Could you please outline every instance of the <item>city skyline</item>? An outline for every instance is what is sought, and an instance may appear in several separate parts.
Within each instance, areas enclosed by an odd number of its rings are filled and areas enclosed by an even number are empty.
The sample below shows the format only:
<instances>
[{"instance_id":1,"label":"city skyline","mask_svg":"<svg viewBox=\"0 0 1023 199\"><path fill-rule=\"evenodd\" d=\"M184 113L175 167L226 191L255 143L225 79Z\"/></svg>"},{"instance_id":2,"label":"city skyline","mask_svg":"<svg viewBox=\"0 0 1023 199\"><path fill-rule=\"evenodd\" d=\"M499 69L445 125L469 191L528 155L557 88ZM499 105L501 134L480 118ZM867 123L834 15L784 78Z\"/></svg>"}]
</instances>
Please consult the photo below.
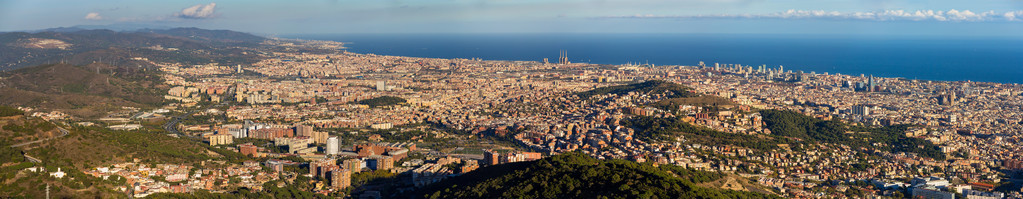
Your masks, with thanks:
<instances>
[{"instance_id":1,"label":"city skyline","mask_svg":"<svg viewBox=\"0 0 1023 199\"><path fill-rule=\"evenodd\" d=\"M658 0L624 1L609 0L599 1L316 1L309 2L221 1L149 2L99 1L83 5L57 0L40 1L0 1L3 13L0 17L0 31L20 31L81 25L143 25L149 27L192 27L235 30L265 34L323 33L690 33L903 35L984 36L1020 37L1012 33L1023 30L1023 1L997 0L964 3L953 1L918 2L877 0L867 1L832 1L828 2L790 1L773 2L745 0L725 1L711 0L663 1Z\"/></svg>"},{"instance_id":2,"label":"city skyline","mask_svg":"<svg viewBox=\"0 0 1023 199\"><path fill-rule=\"evenodd\" d=\"M95 0L86 3L67 0L0 0L0 177L0 198L291 198L954 198L986 199L1023 198L1023 78L1023 0L935 1L883 0L547 0L389 0L379 1L317 0L293 2L260 0L164 1Z\"/></svg>"}]
</instances>

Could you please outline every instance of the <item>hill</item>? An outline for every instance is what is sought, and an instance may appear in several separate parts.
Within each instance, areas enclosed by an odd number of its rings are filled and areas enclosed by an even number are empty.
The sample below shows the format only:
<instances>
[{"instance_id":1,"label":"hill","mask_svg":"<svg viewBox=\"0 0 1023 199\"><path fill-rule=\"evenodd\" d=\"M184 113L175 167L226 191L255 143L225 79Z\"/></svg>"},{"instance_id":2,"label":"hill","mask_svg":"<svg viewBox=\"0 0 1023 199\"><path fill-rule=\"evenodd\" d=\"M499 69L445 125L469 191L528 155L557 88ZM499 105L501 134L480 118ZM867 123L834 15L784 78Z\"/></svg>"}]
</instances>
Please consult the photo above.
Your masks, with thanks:
<instances>
[{"instance_id":1,"label":"hill","mask_svg":"<svg viewBox=\"0 0 1023 199\"><path fill-rule=\"evenodd\" d=\"M55 128L56 126L49 122L38 118L29 118L22 116L14 116L12 117L8 117L0 118L0 140L3 140L9 143L8 146L18 143L42 139L56 136L60 134Z\"/></svg>"},{"instance_id":2,"label":"hill","mask_svg":"<svg viewBox=\"0 0 1023 199\"><path fill-rule=\"evenodd\" d=\"M0 105L0 117L6 117L13 116L22 115L25 113L24 112L20 110L13 107L8 106L4 106Z\"/></svg>"},{"instance_id":3,"label":"hill","mask_svg":"<svg viewBox=\"0 0 1023 199\"><path fill-rule=\"evenodd\" d=\"M0 76L0 102L5 105L16 106L28 106L63 111L81 117L97 117L109 110L118 109L122 106L130 106L137 107L158 105L163 102L162 96L166 93L167 85L161 85L158 78L155 74L142 72L132 75L125 75L134 71L120 70L116 67L103 64L93 64L85 66L74 66L66 64L51 64L15 70ZM122 73L117 76L111 74Z\"/></svg>"},{"instance_id":4,"label":"hill","mask_svg":"<svg viewBox=\"0 0 1023 199\"><path fill-rule=\"evenodd\" d=\"M28 32L36 33L37 32L73 32L85 30L91 30L102 29L116 31L120 32L131 31L135 31L143 29L168 29L173 28L168 26L157 25L142 23L133 23L129 22L127 23L117 23L105 25L78 25L67 27L62 27L42 29L41 30L27 31Z\"/></svg>"},{"instance_id":5,"label":"hill","mask_svg":"<svg viewBox=\"0 0 1023 199\"><path fill-rule=\"evenodd\" d=\"M905 125L874 127L852 126L838 120L823 120L804 115L797 112L784 110L760 110L767 128L775 135L799 139L808 142L842 144L854 147L876 148L882 150L892 152L905 152L916 153L920 156L942 160L946 158L944 153L934 144L924 139L904 136L909 126ZM849 132L866 132L864 133L847 133Z\"/></svg>"},{"instance_id":6,"label":"hill","mask_svg":"<svg viewBox=\"0 0 1023 199\"><path fill-rule=\"evenodd\" d=\"M267 39L247 33L245 33L227 30L208 30L196 28L171 28L169 29L141 29L135 32L146 32L181 37L195 40L219 43L224 44L233 44L250 45L261 43Z\"/></svg>"},{"instance_id":7,"label":"hill","mask_svg":"<svg viewBox=\"0 0 1023 199\"><path fill-rule=\"evenodd\" d=\"M379 97L357 101L356 104L362 104L367 105L371 107L378 107L396 105L404 103L406 103L406 100L402 98L398 97L388 96L382 96L380 97Z\"/></svg>"},{"instance_id":8,"label":"hill","mask_svg":"<svg viewBox=\"0 0 1023 199\"><path fill-rule=\"evenodd\" d=\"M661 141L674 142L677 137L682 136L688 141L693 143L711 146L724 146L729 145L749 148L754 150L765 151L777 148L779 144L786 144L789 140L778 136L756 135L750 135L734 133L728 133L694 125L689 123L678 117L667 117L638 116L623 120L619 124L632 128L636 130L635 138L650 142Z\"/></svg>"},{"instance_id":9,"label":"hill","mask_svg":"<svg viewBox=\"0 0 1023 199\"><path fill-rule=\"evenodd\" d=\"M241 156L234 152L211 148L200 143L168 136L162 133L157 124L146 124L147 128L137 131L114 131L99 127L64 126L69 135L57 137L56 125L39 119L19 116L0 118L0 154L0 185L0 198L39 198L46 193L38 185L51 185L51 194L56 198L107 198L124 196L122 192L114 191L114 187L124 185L122 181L105 180L87 175L81 171L100 166L132 161L136 158L144 163L170 163L192 165L200 165L201 161L209 160L222 156ZM49 178L47 173L24 172L24 168L43 166L48 172L56 171L58 167L69 176L63 179ZM12 144L53 137L43 142L11 148ZM36 158L42 162L31 162L21 155L26 154ZM21 139L28 137L32 139Z\"/></svg>"},{"instance_id":10,"label":"hill","mask_svg":"<svg viewBox=\"0 0 1023 199\"><path fill-rule=\"evenodd\" d=\"M759 151L766 151L778 148L778 144L841 144L856 148L871 148L895 153L900 152L916 153L920 156L943 160L945 156L936 145L923 139L905 136L905 132L910 126L902 125L874 127L854 126L838 120L822 120L791 111L766 109L760 111L767 128L771 131L771 135L751 135L722 132L690 124L677 117L662 117L638 116L627 119L621 121L621 125L636 129L635 138L650 141L673 141L677 137L682 136L689 142L705 145L716 146L729 145L743 147Z\"/></svg>"},{"instance_id":11,"label":"hill","mask_svg":"<svg viewBox=\"0 0 1023 199\"><path fill-rule=\"evenodd\" d=\"M75 65L83 65L99 62L125 67L150 67L150 62L132 59L136 57L145 57L157 62L173 62L189 64L219 63L223 65L250 64L258 61L259 55L255 50L244 48L257 46L267 39L250 34L223 30L208 30L193 28L179 28L160 30L146 29L130 32L118 32L107 30L95 30L71 28L35 33L20 32L0 33L0 58L0 71L4 71L43 64L63 62Z\"/></svg>"},{"instance_id":12,"label":"hill","mask_svg":"<svg viewBox=\"0 0 1023 199\"><path fill-rule=\"evenodd\" d=\"M514 163L485 167L458 177L451 178L424 188L415 193L424 198L777 198L776 196L759 193L702 187L695 184L713 181L722 178L724 174L691 170L671 165L661 165L657 167L647 163L640 163L624 160L598 160L581 153L566 153L535 161Z\"/></svg>"},{"instance_id":13,"label":"hill","mask_svg":"<svg viewBox=\"0 0 1023 199\"><path fill-rule=\"evenodd\" d=\"M577 96L584 99L588 99L593 96L597 95L612 94L623 95L632 92L636 92L645 93L649 95L662 94L666 98L696 97L700 95L690 92L692 89L678 84L661 80L651 80L640 83L631 84L596 88L592 90L576 93Z\"/></svg>"}]
</instances>

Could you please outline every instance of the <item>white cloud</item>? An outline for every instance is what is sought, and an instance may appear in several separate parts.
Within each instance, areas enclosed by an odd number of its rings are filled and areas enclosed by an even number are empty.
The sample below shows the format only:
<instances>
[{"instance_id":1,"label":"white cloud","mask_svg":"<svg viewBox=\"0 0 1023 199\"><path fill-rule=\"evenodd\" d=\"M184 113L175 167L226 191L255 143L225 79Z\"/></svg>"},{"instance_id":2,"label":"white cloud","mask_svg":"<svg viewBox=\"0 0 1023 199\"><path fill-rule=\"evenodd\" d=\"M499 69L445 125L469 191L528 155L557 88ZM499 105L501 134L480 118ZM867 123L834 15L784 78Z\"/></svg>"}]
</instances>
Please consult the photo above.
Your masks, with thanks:
<instances>
[{"instance_id":1,"label":"white cloud","mask_svg":"<svg viewBox=\"0 0 1023 199\"><path fill-rule=\"evenodd\" d=\"M1016 11L1012 12L1007 12L1003 14L1003 17L1008 21L1019 21L1023 20L1023 11Z\"/></svg>"},{"instance_id":2,"label":"white cloud","mask_svg":"<svg viewBox=\"0 0 1023 199\"><path fill-rule=\"evenodd\" d=\"M843 19L862 20L885 21L944 21L963 22L986 21L1023 21L1023 10L998 13L991 11L976 13L969 10L958 10L952 9L947 11L935 10L918 10L914 11L898 10L888 10L868 12L846 12L815 10L788 10L783 12L764 14L727 14L705 15L642 15L620 16L609 16L601 18L689 18L693 19L706 18L710 19L717 18L742 18L783 19Z\"/></svg>"},{"instance_id":3,"label":"white cloud","mask_svg":"<svg viewBox=\"0 0 1023 199\"><path fill-rule=\"evenodd\" d=\"M179 13L174 15L181 18L194 19L202 19L214 17L215 8L217 3L204 4L206 5L201 4L195 5L184 9Z\"/></svg>"},{"instance_id":4,"label":"white cloud","mask_svg":"<svg viewBox=\"0 0 1023 199\"><path fill-rule=\"evenodd\" d=\"M90 12L92 13L88 13L85 17L85 19L90 20L102 20L103 18L99 13L95 12Z\"/></svg>"}]
</instances>

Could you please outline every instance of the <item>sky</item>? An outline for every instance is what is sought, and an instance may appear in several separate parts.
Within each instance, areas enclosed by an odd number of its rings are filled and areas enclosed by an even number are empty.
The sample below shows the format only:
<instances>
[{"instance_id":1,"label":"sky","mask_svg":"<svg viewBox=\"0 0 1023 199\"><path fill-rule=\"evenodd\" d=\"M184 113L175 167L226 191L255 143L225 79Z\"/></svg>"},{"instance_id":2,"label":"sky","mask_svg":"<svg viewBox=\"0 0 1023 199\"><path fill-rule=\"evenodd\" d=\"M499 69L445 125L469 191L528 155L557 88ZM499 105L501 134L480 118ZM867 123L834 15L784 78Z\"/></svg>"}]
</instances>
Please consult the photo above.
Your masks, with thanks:
<instances>
[{"instance_id":1,"label":"sky","mask_svg":"<svg viewBox=\"0 0 1023 199\"><path fill-rule=\"evenodd\" d=\"M264 34L393 33L716 33L739 34L808 34L942 36L969 37L1023 37L1023 0L723 0L369 0L363 1L341 0L223 0L201 1L75 0L0 0L0 31L20 31L80 25L139 24L172 27L195 27L213 29L225 29Z\"/></svg>"}]
</instances>

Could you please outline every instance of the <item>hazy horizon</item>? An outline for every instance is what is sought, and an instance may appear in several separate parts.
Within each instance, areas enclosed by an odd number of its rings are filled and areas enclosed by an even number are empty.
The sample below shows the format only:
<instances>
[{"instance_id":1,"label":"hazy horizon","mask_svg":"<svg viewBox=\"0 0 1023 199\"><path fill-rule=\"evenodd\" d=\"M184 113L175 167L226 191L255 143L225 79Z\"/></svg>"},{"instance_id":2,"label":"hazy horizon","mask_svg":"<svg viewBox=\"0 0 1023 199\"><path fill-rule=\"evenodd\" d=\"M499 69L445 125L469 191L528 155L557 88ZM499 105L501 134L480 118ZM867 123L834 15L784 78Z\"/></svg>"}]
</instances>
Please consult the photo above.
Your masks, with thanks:
<instances>
[{"instance_id":1,"label":"hazy horizon","mask_svg":"<svg viewBox=\"0 0 1023 199\"><path fill-rule=\"evenodd\" d=\"M0 1L0 31L22 31L81 25L137 24L172 27L195 27L209 29L224 29L263 34L338 34L361 33L677 33L732 34L893 35L985 37L1022 37L1017 33L1023 30L1023 2L1011 0L994 0L975 2L961 2L948 0L923 2L888 0L854 1L791 1L773 2L749 0L696 0L674 1L652 0L628 1L609 0L523 1L454 0L404 1L323 1L301 2L245 1L124 2L109 0L91 2L87 5L58 0L36 1Z\"/></svg>"}]
</instances>

